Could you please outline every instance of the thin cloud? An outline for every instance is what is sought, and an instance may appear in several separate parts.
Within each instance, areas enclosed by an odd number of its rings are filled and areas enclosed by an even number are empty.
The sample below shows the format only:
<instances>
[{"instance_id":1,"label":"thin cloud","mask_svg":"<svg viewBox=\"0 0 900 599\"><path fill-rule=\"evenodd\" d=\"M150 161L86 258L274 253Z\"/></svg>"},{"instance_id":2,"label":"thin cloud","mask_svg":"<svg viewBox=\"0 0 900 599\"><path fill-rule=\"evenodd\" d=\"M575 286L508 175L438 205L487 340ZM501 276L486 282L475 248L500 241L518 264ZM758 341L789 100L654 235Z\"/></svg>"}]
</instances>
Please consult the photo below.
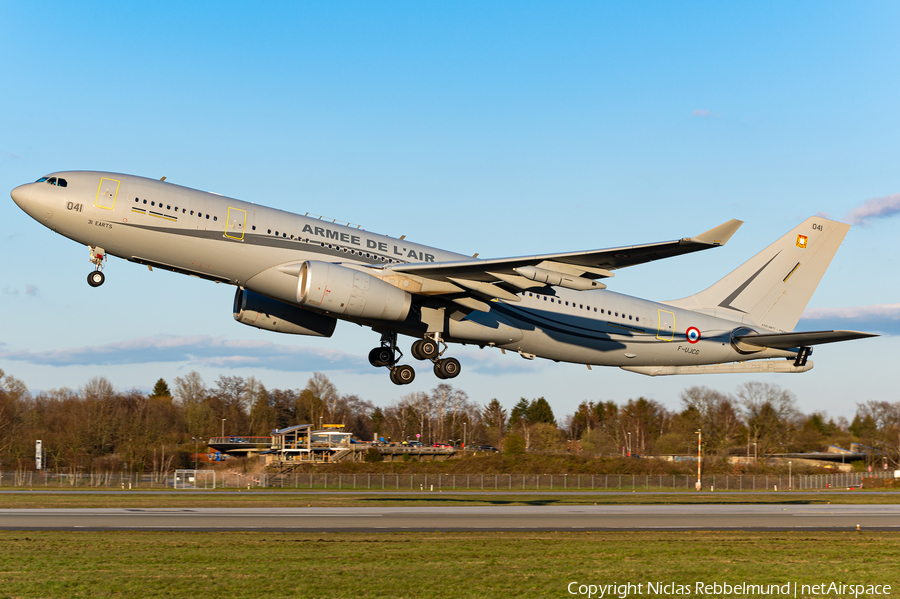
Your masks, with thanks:
<instances>
[{"instance_id":1,"label":"thin cloud","mask_svg":"<svg viewBox=\"0 0 900 599\"><path fill-rule=\"evenodd\" d=\"M900 213L900 193L882 197L868 199L859 206L847 213L845 220L850 224L869 224L873 220L890 217Z\"/></svg>"},{"instance_id":2,"label":"thin cloud","mask_svg":"<svg viewBox=\"0 0 900 599\"><path fill-rule=\"evenodd\" d=\"M464 371L481 374L502 376L503 375L531 373L548 365L548 361L539 359L533 360L524 359L513 351L508 351L504 354L498 349L475 349L470 346L454 351L454 355L462 362Z\"/></svg>"},{"instance_id":3,"label":"thin cloud","mask_svg":"<svg viewBox=\"0 0 900 599\"><path fill-rule=\"evenodd\" d=\"M369 365L364 358L348 354L339 350L279 344L267 341L227 340L220 337L200 336L170 337L161 336L140 338L95 346L85 346L73 348L63 348L37 352L25 350L15 351L0 351L0 358L39 365L60 366L85 365L121 365L165 362L184 362L189 365L216 366L227 368L255 367L281 371L302 372L317 370L353 370Z\"/></svg>"},{"instance_id":4,"label":"thin cloud","mask_svg":"<svg viewBox=\"0 0 900 599\"><path fill-rule=\"evenodd\" d=\"M63 348L44 351L12 350L5 342L0 342L0 359L24 362L29 364L58 367L75 366L111 366L156 363L181 363L186 367L209 367L225 369L252 368L288 372L333 371L350 370L365 374L378 374L383 370L372 368L365 357L349 354L337 349L299 346L254 340L228 340L221 337L199 336L157 336L138 338L100 345ZM462 347L455 354L465 365L466 371L480 374L503 375L532 372L546 365L542 360L524 360L513 352L502 353L497 350ZM412 364L420 373L431 368L431 363L424 362Z\"/></svg>"},{"instance_id":5,"label":"thin cloud","mask_svg":"<svg viewBox=\"0 0 900 599\"><path fill-rule=\"evenodd\" d=\"M879 333L887 335L900 335L900 303L894 304L877 304L873 305L838 308L815 308L805 311L796 330L825 329L848 329Z\"/></svg>"}]
</instances>

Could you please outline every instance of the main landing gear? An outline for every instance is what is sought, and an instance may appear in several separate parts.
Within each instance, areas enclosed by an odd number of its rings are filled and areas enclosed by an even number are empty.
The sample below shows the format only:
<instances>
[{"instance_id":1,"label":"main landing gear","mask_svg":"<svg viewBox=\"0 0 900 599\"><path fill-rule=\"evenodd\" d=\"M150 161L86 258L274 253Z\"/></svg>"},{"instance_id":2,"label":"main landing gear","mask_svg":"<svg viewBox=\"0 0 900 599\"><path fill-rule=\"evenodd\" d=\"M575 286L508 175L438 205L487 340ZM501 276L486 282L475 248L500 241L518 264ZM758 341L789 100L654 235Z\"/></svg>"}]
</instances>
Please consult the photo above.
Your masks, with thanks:
<instances>
[{"instance_id":1,"label":"main landing gear","mask_svg":"<svg viewBox=\"0 0 900 599\"><path fill-rule=\"evenodd\" d=\"M106 259L106 252L101 248L93 246L89 246L90 254L90 262L95 265L95 270L90 273L87 277L88 284L93 287L98 287L103 284L105 280L105 276L102 271L103 263Z\"/></svg>"},{"instance_id":2,"label":"main landing gear","mask_svg":"<svg viewBox=\"0 0 900 599\"><path fill-rule=\"evenodd\" d=\"M397 333L383 333L380 346L372 349L369 353L368 358L371 364L376 367L387 367L390 371L390 379L394 384L403 385L411 383L415 377L415 371L410 365L397 365L403 355L397 347ZM431 360L434 364L434 374L441 379L450 379L456 377L461 371L460 361L452 357L440 358L447 347L446 343L441 340L439 333L432 333L427 337L413 343L411 350L413 357L420 360ZM444 350L439 350L439 344L444 346Z\"/></svg>"},{"instance_id":3,"label":"main landing gear","mask_svg":"<svg viewBox=\"0 0 900 599\"><path fill-rule=\"evenodd\" d=\"M411 366L405 365L397 365L403 355L397 346L397 337L396 333L382 333L381 345L371 350L368 357L371 364L376 367L387 367L390 371L390 378L393 383L397 385L403 385L411 383L415 377L415 371Z\"/></svg>"},{"instance_id":4,"label":"main landing gear","mask_svg":"<svg viewBox=\"0 0 900 599\"><path fill-rule=\"evenodd\" d=\"M456 359L451 357L445 358L441 358L447 347L446 343L441 339L439 333L430 333L431 336L414 342L410 351L416 359L423 360L431 360L434 364L434 372L437 377L441 379L450 379L455 377L460 373L461 367L460 362ZM444 349L439 351L438 343L443 345Z\"/></svg>"}]
</instances>

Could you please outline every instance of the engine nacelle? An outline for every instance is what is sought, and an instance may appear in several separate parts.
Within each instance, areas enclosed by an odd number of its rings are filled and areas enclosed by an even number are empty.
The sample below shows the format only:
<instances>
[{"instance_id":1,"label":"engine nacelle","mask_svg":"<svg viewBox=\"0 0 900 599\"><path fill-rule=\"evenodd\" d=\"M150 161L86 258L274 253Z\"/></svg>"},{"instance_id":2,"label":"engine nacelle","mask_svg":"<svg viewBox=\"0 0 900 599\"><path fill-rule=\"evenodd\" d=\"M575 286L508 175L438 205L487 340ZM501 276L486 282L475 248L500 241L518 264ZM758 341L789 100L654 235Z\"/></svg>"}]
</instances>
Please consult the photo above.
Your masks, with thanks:
<instances>
[{"instance_id":1,"label":"engine nacelle","mask_svg":"<svg viewBox=\"0 0 900 599\"><path fill-rule=\"evenodd\" d=\"M331 337L336 327L336 319L328 316L300 308L239 287L236 292L234 300L233 315L238 322L263 329L282 333L326 337Z\"/></svg>"},{"instance_id":2,"label":"engine nacelle","mask_svg":"<svg viewBox=\"0 0 900 599\"><path fill-rule=\"evenodd\" d=\"M301 266L297 291L297 302L301 305L319 310L356 317L396 321L404 320L408 315L411 303L411 294L366 273L334 264L317 261L306 261Z\"/></svg>"}]
</instances>

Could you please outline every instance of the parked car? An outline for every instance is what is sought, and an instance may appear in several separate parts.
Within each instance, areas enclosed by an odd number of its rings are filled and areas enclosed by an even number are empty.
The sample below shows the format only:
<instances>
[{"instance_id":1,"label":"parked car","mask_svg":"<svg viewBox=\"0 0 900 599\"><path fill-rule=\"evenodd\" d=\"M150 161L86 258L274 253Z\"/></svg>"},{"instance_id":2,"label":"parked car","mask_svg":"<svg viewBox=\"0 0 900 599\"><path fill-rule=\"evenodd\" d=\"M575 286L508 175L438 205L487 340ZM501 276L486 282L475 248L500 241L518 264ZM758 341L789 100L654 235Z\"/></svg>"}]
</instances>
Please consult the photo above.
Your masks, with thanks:
<instances>
[{"instance_id":1,"label":"parked car","mask_svg":"<svg viewBox=\"0 0 900 599\"><path fill-rule=\"evenodd\" d=\"M433 446L435 448L452 448L453 446L449 444L445 443L434 443Z\"/></svg>"},{"instance_id":2,"label":"parked car","mask_svg":"<svg viewBox=\"0 0 900 599\"><path fill-rule=\"evenodd\" d=\"M501 451L492 446L488 445L479 445L476 449L476 451L485 451L494 452L498 452Z\"/></svg>"}]
</instances>

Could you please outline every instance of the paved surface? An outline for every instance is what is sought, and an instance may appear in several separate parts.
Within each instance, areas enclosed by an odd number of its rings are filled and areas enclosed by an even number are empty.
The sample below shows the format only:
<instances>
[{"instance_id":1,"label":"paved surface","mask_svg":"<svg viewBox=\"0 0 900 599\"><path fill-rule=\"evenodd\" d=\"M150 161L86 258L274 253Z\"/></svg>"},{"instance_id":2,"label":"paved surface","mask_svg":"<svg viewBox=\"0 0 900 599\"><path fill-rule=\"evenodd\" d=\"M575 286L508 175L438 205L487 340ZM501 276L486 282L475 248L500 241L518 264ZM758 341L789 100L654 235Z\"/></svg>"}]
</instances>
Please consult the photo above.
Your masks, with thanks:
<instances>
[{"instance_id":1,"label":"paved surface","mask_svg":"<svg viewBox=\"0 0 900 599\"><path fill-rule=\"evenodd\" d=\"M200 530L207 531L240 530L308 532L448 531L549 530L678 530L693 529L794 530L854 530L858 527L870 530L900 530L900 505L831 505L799 506L771 505L688 505L684 506L541 506L284 508L28 509L0 509L0 530Z\"/></svg>"}]
</instances>

